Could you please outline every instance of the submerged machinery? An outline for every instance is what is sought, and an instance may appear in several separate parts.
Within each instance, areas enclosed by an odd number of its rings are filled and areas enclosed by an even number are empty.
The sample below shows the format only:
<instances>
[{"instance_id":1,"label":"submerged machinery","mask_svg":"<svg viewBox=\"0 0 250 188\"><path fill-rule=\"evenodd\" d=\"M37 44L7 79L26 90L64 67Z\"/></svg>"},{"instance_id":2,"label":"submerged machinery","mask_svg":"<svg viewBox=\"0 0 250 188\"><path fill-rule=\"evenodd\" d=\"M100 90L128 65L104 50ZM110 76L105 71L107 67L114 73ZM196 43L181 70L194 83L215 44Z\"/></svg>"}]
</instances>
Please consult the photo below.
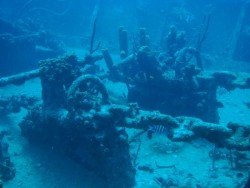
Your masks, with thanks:
<instances>
[{"instance_id":1,"label":"submerged machinery","mask_svg":"<svg viewBox=\"0 0 250 188\"><path fill-rule=\"evenodd\" d=\"M221 105L216 98L217 87L222 87L228 90L238 88L245 89L250 88L250 76L246 74L236 74L228 72L207 72L203 70L200 54L196 48L186 47L180 35L175 33L173 28L167 39L170 49L157 55L147 45L147 35L141 30L140 45L135 45L134 54L128 55L126 39L126 31L122 31L122 36L121 55L122 59L119 64L114 63L108 51L104 49L102 55L91 53L81 62L73 55L40 61L38 70L33 71L15 76L0 79L0 87L10 84L21 84L25 81L36 77L40 77L42 88L42 100L40 104L34 105L28 109L28 113L20 124L22 135L27 138L30 142L49 147L53 147L56 151L63 153L84 167L98 175L106 182L106 187L133 187L135 183L135 168L129 150L128 136L125 128L132 128L146 131L153 125L164 126L168 132L168 138L173 141L182 141L187 142L199 138L204 138L218 146L241 151L250 151L250 128L245 125L230 123L226 125L219 125L217 109ZM102 80L107 79L126 83L128 90L128 104L116 104L112 102L110 94ZM104 72L96 68L95 61L102 58L105 60L109 72ZM189 62L194 56L195 64Z\"/></svg>"}]
</instances>

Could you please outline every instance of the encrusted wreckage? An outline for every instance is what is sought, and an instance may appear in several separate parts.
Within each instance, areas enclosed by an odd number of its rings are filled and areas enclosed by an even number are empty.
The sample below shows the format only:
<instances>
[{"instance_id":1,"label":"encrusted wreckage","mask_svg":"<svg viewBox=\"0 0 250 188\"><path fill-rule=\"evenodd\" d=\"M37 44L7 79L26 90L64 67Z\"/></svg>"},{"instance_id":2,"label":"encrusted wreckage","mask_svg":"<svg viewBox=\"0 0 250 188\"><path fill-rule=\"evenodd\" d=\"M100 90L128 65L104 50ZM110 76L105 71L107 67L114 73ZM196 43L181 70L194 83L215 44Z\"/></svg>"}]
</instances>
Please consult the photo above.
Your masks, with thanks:
<instances>
[{"instance_id":1,"label":"encrusted wreckage","mask_svg":"<svg viewBox=\"0 0 250 188\"><path fill-rule=\"evenodd\" d=\"M5 135L8 134L4 131L1 131L0 134L0 186L2 186L2 182L8 181L9 180L15 177L15 175L16 171L12 162L10 158L9 151L9 146L5 139Z\"/></svg>"},{"instance_id":2,"label":"encrusted wreckage","mask_svg":"<svg viewBox=\"0 0 250 188\"><path fill-rule=\"evenodd\" d=\"M120 28L121 54L122 62L118 64L114 63L108 51L103 49L102 57L91 52L83 62L77 60L75 55L46 60L39 63L39 70L34 71L11 77L0 79L0 88L9 84L20 84L29 79L40 76L42 86L42 104L30 109L27 115L20 124L22 135L32 142L39 144L46 145L66 154L72 159L97 174L105 180L108 187L132 187L135 183L135 170L131 161L128 138L126 128L140 129L147 131L151 125L165 126L169 133L168 136L170 140L188 142L198 138L204 138L218 146L243 151L250 150L250 126L232 123L225 125L216 124L218 120L217 108L220 105L216 98L216 93L218 86L231 90L238 88L245 89L250 87L250 76L246 74L236 74L228 72L208 72L202 71L202 64L198 50L179 43L183 40L182 36L170 33L176 39L167 41L173 41L179 45L169 44L173 49L158 56L146 46L148 38L144 30L141 30L140 46L135 46L135 52L131 55L127 55L126 31ZM128 87L128 104L124 105L112 104L109 94L102 80L106 79L125 82ZM102 72L86 67L93 66L95 61L103 57L110 72ZM196 57L196 66L189 63L191 57ZM94 74L89 74L91 69Z\"/></svg>"},{"instance_id":3,"label":"encrusted wreckage","mask_svg":"<svg viewBox=\"0 0 250 188\"><path fill-rule=\"evenodd\" d=\"M40 64L40 75L42 87L43 104L30 110L28 114L20 124L23 136L36 143L45 144L63 152L74 160L103 177L106 181L109 187L132 187L135 182L135 171L131 161L129 151L128 136L124 128L132 128L146 130L152 125L157 125L166 126L169 132L169 139L176 141L190 141L200 137L208 140L221 147L239 150L250 150L250 145L249 138L250 130L247 126L232 123L225 125L204 122L200 119L181 116L175 118L169 115L162 114L158 111L148 111L142 110L134 103L123 105L112 104L109 99L109 94L101 80L97 76L89 75L82 75L81 70L82 64L78 62L75 56L67 56L67 57L42 61ZM216 83L224 79L228 82L221 82L227 87L238 87L243 88L248 87L249 79L238 77L231 79L232 74L226 73L213 73L203 78L203 83L212 79Z\"/></svg>"},{"instance_id":4,"label":"encrusted wreckage","mask_svg":"<svg viewBox=\"0 0 250 188\"><path fill-rule=\"evenodd\" d=\"M120 63L114 63L107 50L103 50L103 56L109 70L108 78L111 80L125 82L128 88L128 102L137 102L142 109L153 110L158 110L163 113L169 114L173 116L191 116L200 118L205 121L219 123L218 108L223 106L217 99L217 89L220 87L230 90L237 88L245 89L250 87L249 74L236 74L228 72L211 72L203 71L203 65L200 52L200 43L197 48L185 46L186 42L183 32L178 32L173 26L166 38L163 47L164 51L157 53L151 50L150 46L145 46L145 42L139 42L136 46L134 53L123 58ZM141 38L145 38L144 30L140 32ZM123 52L123 42L120 43L121 55Z\"/></svg>"},{"instance_id":5,"label":"encrusted wreckage","mask_svg":"<svg viewBox=\"0 0 250 188\"><path fill-rule=\"evenodd\" d=\"M46 31L41 31L37 29L35 25L31 22L27 23L21 22L15 25L4 20L0 19L0 52L1 50L0 63L1 69L0 76L3 76L20 73L20 72L34 69L36 66L38 61L42 59L52 58L64 53L61 43L55 39ZM12 68L15 67L15 69Z\"/></svg>"},{"instance_id":6,"label":"encrusted wreckage","mask_svg":"<svg viewBox=\"0 0 250 188\"><path fill-rule=\"evenodd\" d=\"M12 113L16 113L20 112L21 108L30 109L39 101L37 98L33 97L28 97L24 95L19 95L21 96L2 97L0 95L0 117L4 117L4 116L9 114Z\"/></svg>"}]
</instances>

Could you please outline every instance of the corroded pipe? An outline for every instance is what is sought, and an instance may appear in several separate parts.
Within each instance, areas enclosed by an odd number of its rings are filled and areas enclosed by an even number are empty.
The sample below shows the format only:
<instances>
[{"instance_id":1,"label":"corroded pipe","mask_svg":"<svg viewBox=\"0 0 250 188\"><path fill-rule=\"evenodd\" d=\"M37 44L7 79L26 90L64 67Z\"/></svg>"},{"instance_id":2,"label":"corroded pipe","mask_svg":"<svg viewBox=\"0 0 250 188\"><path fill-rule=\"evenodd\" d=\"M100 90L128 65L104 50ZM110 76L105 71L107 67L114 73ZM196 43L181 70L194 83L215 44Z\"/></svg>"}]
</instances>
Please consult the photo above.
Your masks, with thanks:
<instances>
[{"instance_id":1,"label":"corroded pipe","mask_svg":"<svg viewBox=\"0 0 250 188\"><path fill-rule=\"evenodd\" d=\"M33 70L28 72L22 73L15 75L14 75L7 77L0 78L0 87L4 87L11 84L15 85L19 85L23 84L27 81L38 77L40 76L39 69L35 69L37 70Z\"/></svg>"}]
</instances>

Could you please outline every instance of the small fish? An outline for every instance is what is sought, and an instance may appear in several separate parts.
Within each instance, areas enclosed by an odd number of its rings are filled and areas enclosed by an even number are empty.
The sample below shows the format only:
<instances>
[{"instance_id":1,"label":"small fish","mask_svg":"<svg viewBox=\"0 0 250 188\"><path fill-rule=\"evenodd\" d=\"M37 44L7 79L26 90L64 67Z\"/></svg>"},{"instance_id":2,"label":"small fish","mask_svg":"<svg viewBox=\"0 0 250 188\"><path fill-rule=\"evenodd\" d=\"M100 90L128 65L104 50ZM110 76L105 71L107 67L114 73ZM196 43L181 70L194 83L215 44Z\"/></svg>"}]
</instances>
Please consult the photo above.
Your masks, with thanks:
<instances>
[{"instance_id":1,"label":"small fish","mask_svg":"<svg viewBox=\"0 0 250 188\"><path fill-rule=\"evenodd\" d=\"M147 131L147 135L149 139L152 139L152 135L155 134L162 135L166 135L168 138L170 135L170 131L166 126L160 125L153 125L149 127Z\"/></svg>"}]
</instances>

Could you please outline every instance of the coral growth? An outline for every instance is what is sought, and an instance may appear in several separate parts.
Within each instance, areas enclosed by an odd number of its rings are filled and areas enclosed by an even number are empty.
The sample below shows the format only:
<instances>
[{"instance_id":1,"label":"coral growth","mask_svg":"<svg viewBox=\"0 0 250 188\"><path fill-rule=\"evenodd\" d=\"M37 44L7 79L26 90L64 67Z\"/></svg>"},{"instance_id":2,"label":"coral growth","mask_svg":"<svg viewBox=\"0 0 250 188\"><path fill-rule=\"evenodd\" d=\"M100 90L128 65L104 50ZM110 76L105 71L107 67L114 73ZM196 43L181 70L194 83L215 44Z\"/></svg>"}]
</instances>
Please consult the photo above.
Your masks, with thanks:
<instances>
[{"instance_id":1,"label":"coral growth","mask_svg":"<svg viewBox=\"0 0 250 188\"><path fill-rule=\"evenodd\" d=\"M21 96L2 97L0 97L0 117L6 115L7 115L10 113L16 113L20 112L21 108L30 109L38 102L38 99L34 97L28 97L24 95L19 95Z\"/></svg>"},{"instance_id":2,"label":"coral growth","mask_svg":"<svg viewBox=\"0 0 250 188\"><path fill-rule=\"evenodd\" d=\"M13 164L10 158L9 151L8 152L9 146L9 145L6 141L4 137L5 137L6 132L5 131L1 131L0 134L0 182L4 182L13 179L15 176L15 172L16 172Z\"/></svg>"}]
</instances>

